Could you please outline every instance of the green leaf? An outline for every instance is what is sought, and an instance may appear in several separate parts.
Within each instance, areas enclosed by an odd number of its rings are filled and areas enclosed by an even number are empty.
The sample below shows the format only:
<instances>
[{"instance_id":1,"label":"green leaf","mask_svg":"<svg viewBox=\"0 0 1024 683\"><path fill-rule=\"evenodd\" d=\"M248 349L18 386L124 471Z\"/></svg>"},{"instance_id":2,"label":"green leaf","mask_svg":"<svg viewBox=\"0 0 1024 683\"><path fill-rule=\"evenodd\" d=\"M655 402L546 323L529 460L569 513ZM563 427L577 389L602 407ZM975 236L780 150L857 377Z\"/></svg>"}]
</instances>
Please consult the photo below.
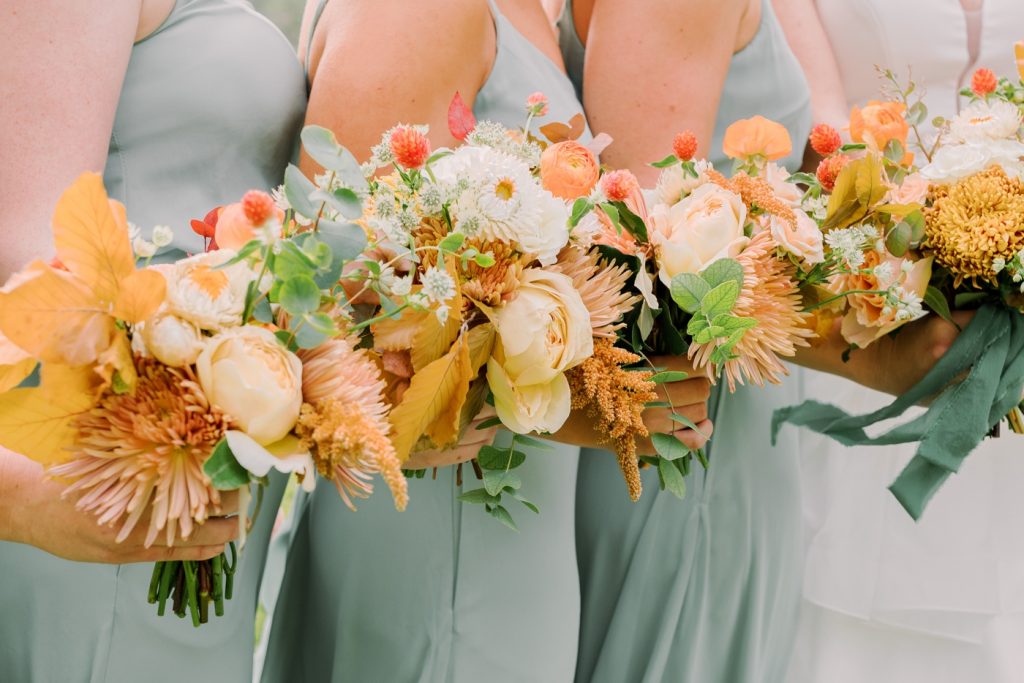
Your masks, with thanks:
<instances>
[{"instance_id":1,"label":"green leaf","mask_svg":"<svg viewBox=\"0 0 1024 683\"><path fill-rule=\"evenodd\" d=\"M744 270L741 264L737 261L733 259L724 258L716 261L709 265L700 275L712 289L727 281L734 281L741 290L744 280Z\"/></svg>"},{"instance_id":2,"label":"green leaf","mask_svg":"<svg viewBox=\"0 0 1024 683\"><path fill-rule=\"evenodd\" d=\"M868 147L865 143L849 143L841 146L840 150L841 152L862 151Z\"/></svg>"},{"instance_id":3,"label":"green leaf","mask_svg":"<svg viewBox=\"0 0 1024 683\"><path fill-rule=\"evenodd\" d=\"M954 306L957 310L970 307L970 306L986 299L988 295L983 292L962 292L955 295L954 300Z\"/></svg>"},{"instance_id":4,"label":"green leaf","mask_svg":"<svg viewBox=\"0 0 1024 683\"><path fill-rule=\"evenodd\" d=\"M551 443L524 435L516 434L514 438L515 440L515 446L528 447L540 450L552 450L555 448Z\"/></svg>"},{"instance_id":5,"label":"green leaf","mask_svg":"<svg viewBox=\"0 0 1024 683\"><path fill-rule=\"evenodd\" d=\"M323 190L317 190L310 196L313 202L324 202L347 219L351 220L360 218L363 213L362 201L354 191L346 187L342 187L330 192Z\"/></svg>"},{"instance_id":6,"label":"green leaf","mask_svg":"<svg viewBox=\"0 0 1024 683\"><path fill-rule=\"evenodd\" d=\"M514 450L497 448L493 446L483 446L477 456L477 461L481 468L487 470L509 470L514 469L522 465L526 458L525 454Z\"/></svg>"},{"instance_id":7,"label":"green leaf","mask_svg":"<svg viewBox=\"0 0 1024 683\"><path fill-rule=\"evenodd\" d=\"M321 219L318 233L320 237L331 249L336 258L347 260L352 260L359 256L366 247L368 242L366 234L362 227L354 223L342 223Z\"/></svg>"},{"instance_id":8,"label":"green leaf","mask_svg":"<svg viewBox=\"0 0 1024 683\"><path fill-rule=\"evenodd\" d=\"M332 262L329 268L321 269L314 275L314 280L319 288L325 290L330 290L337 284L341 276L343 268L345 264L345 260L340 258L333 258Z\"/></svg>"},{"instance_id":9,"label":"green leaf","mask_svg":"<svg viewBox=\"0 0 1024 683\"><path fill-rule=\"evenodd\" d=\"M489 514L493 517L512 530L518 532L518 529L511 516L505 508L500 505L496 505L496 506L488 510Z\"/></svg>"},{"instance_id":10,"label":"green leaf","mask_svg":"<svg viewBox=\"0 0 1024 683\"><path fill-rule=\"evenodd\" d=\"M693 337L707 330L711 326L708 320L702 316L694 316L687 325L687 334Z\"/></svg>"},{"instance_id":11,"label":"green leaf","mask_svg":"<svg viewBox=\"0 0 1024 683\"><path fill-rule=\"evenodd\" d=\"M682 273L672 278L670 291L673 301L686 312L693 313L701 308L701 302L711 289L707 282L698 275L690 273Z\"/></svg>"},{"instance_id":12,"label":"green leaf","mask_svg":"<svg viewBox=\"0 0 1024 683\"><path fill-rule=\"evenodd\" d=\"M320 126L310 125L302 129L301 138L304 149L311 158L327 170L335 172L344 185L355 188L361 188L366 186L366 181L359 163L352 154L338 143L333 132Z\"/></svg>"},{"instance_id":13,"label":"green leaf","mask_svg":"<svg viewBox=\"0 0 1024 683\"><path fill-rule=\"evenodd\" d=\"M324 333L305 322L304 316L301 323L294 328L294 341L298 348L303 349L312 349L320 346L332 336Z\"/></svg>"},{"instance_id":14,"label":"green leaf","mask_svg":"<svg viewBox=\"0 0 1024 683\"><path fill-rule=\"evenodd\" d=\"M471 490L460 495L456 498L461 502L475 504L496 504L500 502L500 497L489 494L484 488L480 488Z\"/></svg>"},{"instance_id":15,"label":"green leaf","mask_svg":"<svg viewBox=\"0 0 1024 683\"><path fill-rule=\"evenodd\" d=\"M728 280L712 288L701 301L701 309L707 317L712 320L719 315L731 312L737 301L742 287L734 280Z\"/></svg>"},{"instance_id":16,"label":"green leaf","mask_svg":"<svg viewBox=\"0 0 1024 683\"><path fill-rule=\"evenodd\" d=\"M474 262L479 266L484 268L488 268L492 266L496 263L495 259L491 253L478 253L473 258Z\"/></svg>"},{"instance_id":17,"label":"green leaf","mask_svg":"<svg viewBox=\"0 0 1024 683\"><path fill-rule=\"evenodd\" d=\"M484 430L489 429L493 427L500 427L502 423L499 417L493 417L484 421L477 425L475 429L480 430Z\"/></svg>"},{"instance_id":18,"label":"green leaf","mask_svg":"<svg viewBox=\"0 0 1024 683\"><path fill-rule=\"evenodd\" d=\"M907 215L902 221L909 225L911 229L910 239L912 247L917 245L925 238L925 220L922 211L918 210Z\"/></svg>"},{"instance_id":19,"label":"green leaf","mask_svg":"<svg viewBox=\"0 0 1024 683\"><path fill-rule=\"evenodd\" d=\"M886 159L894 164L899 164L905 156L906 150L902 142L896 139L892 139L887 144L884 151L884 156Z\"/></svg>"},{"instance_id":20,"label":"green leaf","mask_svg":"<svg viewBox=\"0 0 1024 683\"><path fill-rule=\"evenodd\" d=\"M289 313L296 316L315 311L319 308L321 301L321 291L312 278L306 275L301 275L285 280L279 293L280 305Z\"/></svg>"},{"instance_id":21,"label":"green leaf","mask_svg":"<svg viewBox=\"0 0 1024 683\"><path fill-rule=\"evenodd\" d=\"M489 494L496 496L506 487L516 490L522 487L522 481L519 475L513 470L501 470L489 469L484 471L483 482L484 487Z\"/></svg>"},{"instance_id":22,"label":"green leaf","mask_svg":"<svg viewBox=\"0 0 1024 683\"><path fill-rule=\"evenodd\" d=\"M663 487L678 498L681 499L685 498L686 492L686 486L685 479L673 463L663 458L659 460L658 467L660 481Z\"/></svg>"},{"instance_id":23,"label":"green leaf","mask_svg":"<svg viewBox=\"0 0 1024 683\"><path fill-rule=\"evenodd\" d=\"M810 186L819 184L817 178L814 174L805 172L798 172L791 175L787 178L786 182L796 184L801 184Z\"/></svg>"},{"instance_id":24,"label":"green leaf","mask_svg":"<svg viewBox=\"0 0 1024 683\"><path fill-rule=\"evenodd\" d=\"M907 222L900 222L895 226L886 234L885 243L887 249L893 256L900 257L904 256L909 251L912 235L912 228Z\"/></svg>"},{"instance_id":25,"label":"green leaf","mask_svg":"<svg viewBox=\"0 0 1024 683\"><path fill-rule=\"evenodd\" d=\"M465 234L457 232L454 232L447 235L438 245L439 249L445 252L455 252L462 246L465 241Z\"/></svg>"},{"instance_id":26,"label":"green leaf","mask_svg":"<svg viewBox=\"0 0 1024 683\"><path fill-rule=\"evenodd\" d=\"M250 474L237 460L228 446L226 439L221 438L210 456L203 465L203 470L210 479L214 488L220 490L234 490L248 484L250 480Z\"/></svg>"},{"instance_id":27,"label":"green leaf","mask_svg":"<svg viewBox=\"0 0 1024 683\"><path fill-rule=\"evenodd\" d=\"M447 149L443 149L434 153L429 157L425 163L426 166L429 166L433 163L443 158L452 154L453 152Z\"/></svg>"},{"instance_id":28,"label":"green leaf","mask_svg":"<svg viewBox=\"0 0 1024 683\"><path fill-rule=\"evenodd\" d=\"M294 164L289 164L285 173L284 192L290 206L299 214L310 219L315 219L319 212L319 206L314 204L310 198L311 194L317 190L315 186Z\"/></svg>"},{"instance_id":29,"label":"green leaf","mask_svg":"<svg viewBox=\"0 0 1024 683\"><path fill-rule=\"evenodd\" d=\"M641 305L641 309L637 319L637 326L642 340L646 340L650 335L653 330L654 324L654 318L652 310L645 300Z\"/></svg>"},{"instance_id":30,"label":"green leaf","mask_svg":"<svg viewBox=\"0 0 1024 683\"><path fill-rule=\"evenodd\" d=\"M655 374L650 378L650 381L658 384L678 382L686 379L689 377L688 373L680 371L663 371Z\"/></svg>"},{"instance_id":31,"label":"green leaf","mask_svg":"<svg viewBox=\"0 0 1024 683\"><path fill-rule=\"evenodd\" d=\"M294 277L305 275L311 277L315 274L317 267L315 262L292 242L285 240L281 243L281 251L276 255L273 266L273 272L280 280L285 281Z\"/></svg>"},{"instance_id":32,"label":"green leaf","mask_svg":"<svg viewBox=\"0 0 1024 683\"><path fill-rule=\"evenodd\" d=\"M674 155L669 155L659 161L651 163L650 165L655 168L664 168L675 164L679 162L679 159Z\"/></svg>"},{"instance_id":33,"label":"green leaf","mask_svg":"<svg viewBox=\"0 0 1024 683\"><path fill-rule=\"evenodd\" d=\"M955 324L952 318L950 309L946 298L940 290L933 286L928 286L923 301L926 306L939 316L951 323Z\"/></svg>"},{"instance_id":34,"label":"green leaf","mask_svg":"<svg viewBox=\"0 0 1024 683\"><path fill-rule=\"evenodd\" d=\"M686 417L677 413L671 413L669 416L672 420L681 424L682 424L688 428L703 435L697 427L697 426L693 421Z\"/></svg>"},{"instance_id":35,"label":"green leaf","mask_svg":"<svg viewBox=\"0 0 1024 683\"><path fill-rule=\"evenodd\" d=\"M274 322L273 313L269 302L266 297L261 297L254 306L251 314L253 318L259 322L267 324Z\"/></svg>"},{"instance_id":36,"label":"green leaf","mask_svg":"<svg viewBox=\"0 0 1024 683\"><path fill-rule=\"evenodd\" d=\"M684 456L691 451L676 437L670 434L656 433L651 435L651 439L657 453L666 460L670 461Z\"/></svg>"},{"instance_id":37,"label":"green leaf","mask_svg":"<svg viewBox=\"0 0 1024 683\"><path fill-rule=\"evenodd\" d=\"M927 116L927 108L922 101L919 100L912 105L910 107L907 111L905 117L910 126L917 126L923 123Z\"/></svg>"},{"instance_id":38,"label":"green leaf","mask_svg":"<svg viewBox=\"0 0 1024 683\"><path fill-rule=\"evenodd\" d=\"M653 401L645 403L645 408L671 408L672 404L666 401Z\"/></svg>"},{"instance_id":39,"label":"green leaf","mask_svg":"<svg viewBox=\"0 0 1024 683\"><path fill-rule=\"evenodd\" d=\"M736 316L729 314L724 314L715 318L713 322L714 327L719 327L731 334L737 330L747 330L756 327L758 323L756 319Z\"/></svg>"},{"instance_id":40,"label":"green leaf","mask_svg":"<svg viewBox=\"0 0 1024 683\"><path fill-rule=\"evenodd\" d=\"M570 219L570 226L575 228L582 219L593 207L592 203L587 197L577 198L573 204Z\"/></svg>"},{"instance_id":41,"label":"green leaf","mask_svg":"<svg viewBox=\"0 0 1024 683\"><path fill-rule=\"evenodd\" d=\"M526 507L535 513L539 515L540 511L538 506L532 502L524 498L517 492L512 494L512 496Z\"/></svg>"},{"instance_id":42,"label":"green leaf","mask_svg":"<svg viewBox=\"0 0 1024 683\"><path fill-rule=\"evenodd\" d=\"M617 232L621 232L621 228L620 215L618 210L612 203L601 203L599 205L612 223Z\"/></svg>"}]
</instances>

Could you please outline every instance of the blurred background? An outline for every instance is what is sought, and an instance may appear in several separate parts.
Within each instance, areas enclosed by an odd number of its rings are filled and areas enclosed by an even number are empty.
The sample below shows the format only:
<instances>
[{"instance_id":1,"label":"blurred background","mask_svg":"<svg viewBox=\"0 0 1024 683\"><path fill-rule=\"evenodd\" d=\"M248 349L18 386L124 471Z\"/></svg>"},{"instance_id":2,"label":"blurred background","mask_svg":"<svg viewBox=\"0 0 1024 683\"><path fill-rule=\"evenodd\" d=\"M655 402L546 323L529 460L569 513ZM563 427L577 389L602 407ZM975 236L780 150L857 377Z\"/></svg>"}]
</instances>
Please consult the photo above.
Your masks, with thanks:
<instances>
[{"instance_id":1,"label":"blurred background","mask_svg":"<svg viewBox=\"0 0 1024 683\"><path fill-rule=\"evenodd\" d=\"M293 45L297 44L299 32L305 0L251 0L254 7L273 21L291 41Z\"/></svg>"}]
</instances>

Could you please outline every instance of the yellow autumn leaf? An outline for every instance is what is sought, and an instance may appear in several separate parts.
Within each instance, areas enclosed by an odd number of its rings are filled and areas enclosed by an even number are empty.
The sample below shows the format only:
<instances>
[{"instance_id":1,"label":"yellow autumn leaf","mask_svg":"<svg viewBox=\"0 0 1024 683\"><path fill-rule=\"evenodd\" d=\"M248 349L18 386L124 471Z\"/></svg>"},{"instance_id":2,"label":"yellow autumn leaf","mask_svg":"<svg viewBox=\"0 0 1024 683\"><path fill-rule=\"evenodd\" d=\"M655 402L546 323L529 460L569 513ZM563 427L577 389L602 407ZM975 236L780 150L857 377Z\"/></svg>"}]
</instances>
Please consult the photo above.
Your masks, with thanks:
<instances>
[{"instance_id":1,"label":"yellow autumn leaf","mask_svg":"<svg viewBox=\"0 0 1024 683\"><path fill-rule=\"evenodd\" d=\"M135 266L125 219L122 208L115 211L105 191L101 177L94 173L84 173L60 197L53 218L54 239L58 259L73 273L80 278L100 301L111 302L116 299L120 282L135 270Z\"/></svg>"},{"instance_id":2,"label":"yellow autumn leaf","mask_svg":"<svg viewBox=\"0 0 1024 683\"><path fill-rule=\"evenodd\" d=\"M873 154L869 154L858 161L857 172L855 182L857 201L864 209L869 209L881 201L888 192L888 188L883 181L884 168L880 156Z\"/></svg>"},{"instance_id":3,"label":"yellow autumn leaf","mask_svg":"<svg viewBox=\"0 0 1024 683\"><path fill-rule=\"evenodd\" d=\"M428 435L436 445L446 444L458 437L458 417L473 374L470 370L468 337L464 335L446 354L413 375L400 403L391 411L389 418L392 428L392 442L399 460L404 462L421 436Z\"/></svg>"},{"instance_id":4,"label":"yellow autumn leaf","mask_svg":"<svg viewBox=\"0 0 1024 683\"><path fill-rule=\"evenodd\" d=\"M92 388L95 384L89 368L70 369L65 366L43 366L41 387L14 389L0 395L0 445L25 456L45 466L50 466L66 461L71 454L68 449L73 446L76 438L76 431L73 425L75 418L92 409L96 402Z\"/></svg>"},{"instance_id":5,"label":"yellow autumn leaf","mask_svg":"<svg viewBox=\"0 0 1024 683\"><path fill-rule=\"evenodd\" d=\"M99 356L97 365L94 371L102 383L94 390L98 393L112 386L120 393L133 393L138 380L138 377L130 344L126 333L119 330L108 348Z\"/></svg>"},{"instance_id":6,"label":"yellow autumn leaf","mask_svg":"<svg viewBox=\"0 0 1024 683\"><path fill-rule=\"evenodd\" d=\"M161 273L151 269L142 269L133 272L123 279L114 305L113 314L116 318L131 323L137 323L142 322L154 314L166 298L167 280Z\"/></svg>"},{"instance_id":7,"label":"yellow autumn leaf","mask_svg":"<svg viewBox=\"0 0 1024 683\"><path fill-rule=\"evenodd\" d=\"M17 386L31 374L38 362L22 349L0 334L0 392L6 391Z\"/></svg>"},{"instance_id":8,"label":"yellow autumn leaf","mask_svg":"<svg viewBox=\"0 0 1024 683\"><path fill-rule=\"evenodd\" d=\"M461 328L461 296L450 301L450 314L443 325L432 311L421 321L416 331L411 349L411 359L414 371L418 371L447 353L458 336Z\"/></svg>"},{"instance_id":9,"label":"yellow autumn leaf","mask_svg":"<svg viewBox=\"0 0 1024 683\"><path fill-rule=\"evenodd\" d=\"M470 364L473 371L478 371L487 361L490 357L492 353L496 339L496 329L492 323L486 323L473 328L468 331L468 341L471 359Z\"/></svg>"},{"instance_id":10,"label":"yellow autumn leaf","mask_svg":"<svg viewBox=\"0 0 1024 683\"><path fill-rule=\"evenodd\" d=\"M884 187L881 183L881 164L875 155L869 154L865 157L848 162L839 173L830 196L826 218L821 228L825 231L844 228L863 220L868 214L870 205L879 202L884 194ZM877 184L871 179L873 173L877 175ZM879 188L883 189L881 197L876 195ZM878 196L869 203L863 201Z\"/></svg>"},{"instance_id":11,"label":"yellow autumn leaf","mask_svg":"<svg viewBox=\"0 0 1024 683\"><path fill-rule=\"evenodd\" d=\"M1014 48L1014 52L1018 73L1022 81L1024 81L1024 40L1015 43Z\"/></svg>"},{"instance_id":12,"label":"yellow autumn leaf","mask_svg":"<svg viewBox=\"0 0 1024 683\"><path fill-rule=\"evenodd\" d=\"M398 317L385 319L371 326L375 349L379 351L400 351L412 348L416 333L423 319L432 314L427 311L420 311L407 309Z\"/></svg>"},{"instance_id":13,"label":"yellow autumn leaf","mask_svg":"<svg viewBox=\"0 0 1024 683\"><path fill-rule=\"evenodd\" d=\"M914 213L923 209L923 205L916 203L901 204L891 203L885 203L874 207L875 213L886 213L897 219L901 220Z\"/></svg>"},{"instance_id":14,"label":"yellow autumn leaf","mask_svg":"<svg viewBox=\"0 0 1024 683\"><path fill-rule=\"evenodd\" d=\"M18 283L0 292L0 331L15 344L42 362L59 363L75 366L94 362L100 353L109 345L114 328L114 319L100 306L91 292L70 273L49 268L40 262L36 262L18 276Z\"/></svg>"}]
</instances>

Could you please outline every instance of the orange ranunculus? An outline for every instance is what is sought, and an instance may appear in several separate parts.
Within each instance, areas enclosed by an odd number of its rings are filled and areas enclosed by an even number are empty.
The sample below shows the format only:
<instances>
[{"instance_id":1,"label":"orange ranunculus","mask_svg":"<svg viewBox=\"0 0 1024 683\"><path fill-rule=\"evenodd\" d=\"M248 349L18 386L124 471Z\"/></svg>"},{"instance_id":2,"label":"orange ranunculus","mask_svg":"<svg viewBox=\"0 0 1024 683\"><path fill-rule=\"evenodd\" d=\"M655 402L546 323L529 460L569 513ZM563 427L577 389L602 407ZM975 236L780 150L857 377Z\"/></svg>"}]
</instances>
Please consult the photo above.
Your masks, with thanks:
<instances>
[{"instance_id":1,"label":"orange ranunculus","mask_svg":"<svg viewBox=\"0 0 1024 683\"><path fill-rule=\"evenodd\" d=\"M261 231L276 236L280 235L284 212L275 205L270 195L260 191L250 191L244 196L242 201L224 207L217 218L215 230L215 240L218 248L238 250L250 241L260 236Z\"/></svg>"},{"instance_id":2,"label":"orange ranunculus","mask_svg":"<svg viewBox=\"0 0 1024 683\"><path fill-rule=\"evenodd\" d=\"M762 157L770 161L782 158L790 154L792 150L791 138L786 128L781 124L758 115L751 118L737 121L727 128L723 141L723 151L726 156L735 159L749 159L755 157Z\"/></svg>"},{"instance_id":3,"label":"orange ranunculus","mask_svg":"<svg viewBox=\"0 0 1024 683\"><path fill-rule=\"evenodd\" d=\"M1020 78L1024 81L1024 40L1015 43L1014 48L1016 64Z\"/></svg>"},{"instance_id":4,"label":"orange ranunculus","mask_svg":"<svg viewBox=\"0 0 1024 683\"><path fill-rule=\"evenodd\" d=\"M588 195L599 180L600 170L598 161L591 151L576 141L564 141L548 146L544 151L541 158L541 179L543 187L557 197L568 200L573 200Z\"/></svg>"},{"instance_id":5,"label":"orange ranunculus","mask_svg":"<svg viewBox=\"0 0 1024 683\"><path fill-rule=\"evenodd\" d=\"M855 107L851 110L849 127L851 138L854 142L864 143L876 151L882 151L893 140L897 140L905 147L909 129L908 124L904 117L906 108L904 104L891 101L883 102L871 100L862 108Z\"/></svg>"}]
</instances>

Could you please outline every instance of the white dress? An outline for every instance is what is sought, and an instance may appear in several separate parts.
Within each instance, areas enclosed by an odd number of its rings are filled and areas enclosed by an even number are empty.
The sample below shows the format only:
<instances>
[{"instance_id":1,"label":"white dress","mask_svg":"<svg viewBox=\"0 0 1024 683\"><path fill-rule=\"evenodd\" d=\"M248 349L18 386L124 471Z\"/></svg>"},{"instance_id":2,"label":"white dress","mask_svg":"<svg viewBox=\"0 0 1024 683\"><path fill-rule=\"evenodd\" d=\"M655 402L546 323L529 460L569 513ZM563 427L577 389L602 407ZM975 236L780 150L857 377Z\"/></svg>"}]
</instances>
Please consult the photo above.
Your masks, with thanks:
<instances>
[{"instance_id":1,"label":"white dress","mask_svg":"<svg viewBox=\"0 0 1024 683\"><path fill-rule=\"evenodd\" d=\"M788 681L792 683L887 681L934 683L973 681L996 683L1024 680L1024 437L1004 429L1002 438L986 440L934 497L921 521L915 524L886 489L914 453L914 445L846 448L821 436L805 433L801 441L807 561L800 631ZM968 83L975 67L986 67L1003 76L1014 76L1013 43L1024 37L1024 0L985 0L979 14L970 19L958 0L817 0L818 11L837 57L847 98L851 105L879 98L879 81L873 65L888 67L905 79L910 66L915 84L925 89L929 116L951 116L957 112L957 91ZM831 375L802 371L805 397L835 403L854 413L868 412L892 399ZM972 24L976 35L968 41Z\"/></svg>"}]
</instances>

